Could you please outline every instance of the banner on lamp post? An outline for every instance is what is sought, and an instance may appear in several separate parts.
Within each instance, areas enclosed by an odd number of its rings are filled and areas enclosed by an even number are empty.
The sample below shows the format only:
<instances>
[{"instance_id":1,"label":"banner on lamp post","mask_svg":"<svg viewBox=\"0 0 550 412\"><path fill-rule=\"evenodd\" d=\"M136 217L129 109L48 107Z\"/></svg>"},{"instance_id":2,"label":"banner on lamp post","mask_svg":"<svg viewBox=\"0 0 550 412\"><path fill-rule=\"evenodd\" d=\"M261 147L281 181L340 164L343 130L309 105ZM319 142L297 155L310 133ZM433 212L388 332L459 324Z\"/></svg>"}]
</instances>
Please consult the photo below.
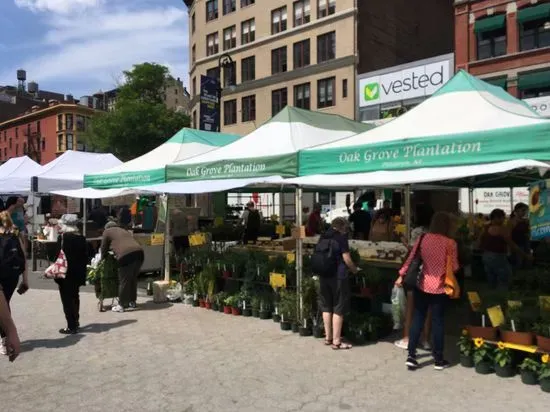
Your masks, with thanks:
<instances>
[{"instance_id":1,"label":"banner on lamp post","mask_svg":"<svg viewBox=\"0 0 550 412\"><path fill-rule=\"evenodd\" d=\"M200 80L201 85L200 88L200 116L199 129L202 130L215 132L220 130L220 104L219 99L220 83L218 79L201 75Z\"/></svg>"}]
</instances>

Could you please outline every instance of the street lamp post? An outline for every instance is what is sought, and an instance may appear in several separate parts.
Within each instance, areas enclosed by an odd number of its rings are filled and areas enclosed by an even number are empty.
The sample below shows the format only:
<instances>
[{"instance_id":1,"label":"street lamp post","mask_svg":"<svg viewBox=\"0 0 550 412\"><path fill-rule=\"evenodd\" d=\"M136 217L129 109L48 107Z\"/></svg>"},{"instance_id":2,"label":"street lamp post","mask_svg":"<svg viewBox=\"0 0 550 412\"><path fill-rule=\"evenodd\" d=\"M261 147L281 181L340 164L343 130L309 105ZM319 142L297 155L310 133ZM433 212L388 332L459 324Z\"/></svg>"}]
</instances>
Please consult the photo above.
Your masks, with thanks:
<instances>
[{"instance_id":1,"label":"street lamp post","mask_svg":"<svg viewBox=\"0 0 550 412\"><path fill-rule=\"evenodd\" d=\"M217 132L221 132L221 100L223 88L222 85L222 68L224 69L232 66L233 62L232 58L228 53L224 53L219 57L218 62L218 85L219 83L218 92L218 100L217 123ZM232 84L228 82L228 86L232 87Z\"/></svg>"}]
</instances>

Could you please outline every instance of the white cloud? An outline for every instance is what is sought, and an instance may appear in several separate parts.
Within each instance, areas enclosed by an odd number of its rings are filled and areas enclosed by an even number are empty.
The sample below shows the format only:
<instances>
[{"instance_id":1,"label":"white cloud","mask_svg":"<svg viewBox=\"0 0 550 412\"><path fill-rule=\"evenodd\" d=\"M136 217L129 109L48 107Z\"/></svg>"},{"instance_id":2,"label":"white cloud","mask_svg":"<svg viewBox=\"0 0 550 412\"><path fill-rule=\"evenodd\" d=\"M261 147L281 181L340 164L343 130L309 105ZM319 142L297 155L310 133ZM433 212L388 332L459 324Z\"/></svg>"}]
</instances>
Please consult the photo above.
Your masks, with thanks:
<instances>
[{"instance_id":1,"label":"white cloud","mask_svg":"<svg viewBox=\"0 0 550 412\"><path fill-rule=\"evenodd\" d=\"M34 12L44 12L44 11L64 14L72 12L76 10L82 10L98 6L102 4L104 0L15 0L15 4L19 7L28 9Z\"/></svg>"},{"instance_id":2,"label":"white cloud","mask_svg":"<svg viewBox=\"0 0 550 412\"><path fill-rule=\"evenodd\" d=\"M100 88L106 89L114 86L115 80L119 78L122 71L130 69L132 65L147 61L163 64L170 68L174 76L183 78L187 84L188 35L187 24L187 12L182 8L158 6L159 1L141 3L130 0L107 1L102 5L100 0L15 0L17 4L32 3L36 7L48 7L44 15L47 29L37 41L36 51L40 54L19 62L16 66L28 69L29 77L42 84L54 82L60 84L75 85L73 90L59 90L65 92L90 94ZM64 12L64 7L70 3L78 3L82 6L98 6L83 13L72 14L69 18ZM13 77L14 68L0 72L0 79ZM136 8L135 3L140 3L141 8ZM62 11L57 13L56 8Z\"/></svg>"}]
</instances>

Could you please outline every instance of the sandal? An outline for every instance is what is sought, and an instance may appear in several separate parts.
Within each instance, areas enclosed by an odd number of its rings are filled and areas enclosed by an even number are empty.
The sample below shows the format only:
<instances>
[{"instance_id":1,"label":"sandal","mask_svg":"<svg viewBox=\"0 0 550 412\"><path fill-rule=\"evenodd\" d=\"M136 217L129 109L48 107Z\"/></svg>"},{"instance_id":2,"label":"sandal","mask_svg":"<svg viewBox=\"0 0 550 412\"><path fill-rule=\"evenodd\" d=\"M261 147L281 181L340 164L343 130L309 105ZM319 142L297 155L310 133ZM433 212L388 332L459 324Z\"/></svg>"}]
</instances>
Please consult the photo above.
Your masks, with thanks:
<instances>
[{"instance_id":1,"label":"sandal","mask_svg":"<svg viewBox=\"0 0 550 412\"><path fill-rule=\"evenodd\" d=\"M325 339L324 344L324 345L329 346L331 346L333 343L332 339Z\"/></svg>"},{"instance_id":2,"label":"sandal","mask_svg":"<svg viewBox=\"0 0 550 412\"><path fill-rule=\"evenodd\" d=\"M352 348L352 345L342 342L341 342L337 344L332 344L332 346L331 346L333 350L348 350Z\"/></svg>"}]
</instances>

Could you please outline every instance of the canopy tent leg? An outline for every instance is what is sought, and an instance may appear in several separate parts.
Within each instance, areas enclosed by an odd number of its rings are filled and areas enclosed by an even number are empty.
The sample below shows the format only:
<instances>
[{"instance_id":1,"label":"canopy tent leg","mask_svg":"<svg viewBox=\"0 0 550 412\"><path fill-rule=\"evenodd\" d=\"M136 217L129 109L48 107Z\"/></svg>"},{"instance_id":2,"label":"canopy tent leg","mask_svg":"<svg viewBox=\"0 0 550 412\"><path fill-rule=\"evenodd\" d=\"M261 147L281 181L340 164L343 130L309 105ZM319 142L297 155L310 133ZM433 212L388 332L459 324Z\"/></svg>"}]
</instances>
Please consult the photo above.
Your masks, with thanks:
<instances>
[{"instance_id":1,"label":"canopy tent leg","mask_svg":"<svg viewBox=\"0 0 550 412\"><path fill-rule=\"evenodd\" d=\"M171 235L171 227L169 204L169 197L166 193L164 196L163 202L165 202L166 215L165 220L165 227L164 250L164 281L170 281L170 267L171 245L170 239Z\"/></svg>"},{"instance_id":2,"label":"canopy tent leg","mask_svg":"<svg viewBox=\"0 0 550 412\"><path fill-rule=\"evenodd\" d=\"M83 217L82 218L83 222L83 226L82 233L85 238L87 235L87 199L82 199L83 203L82 213Z\"/></svg>"},{"instance_id":3,"label":"canopy tent leg","mask_svg":"<svg viewBox=\"0 0 550 412\"><path fill-rule=\"evenodd\" d=\"M300 323L303 321L303 303L302 292L303 250L303 240L300 234L296 240L296 253L295 257L296 265L297 298L297 319ZM303 191L301 187L297 187L295 193L296 215L296 225L299 230L299 233L301 233L300 227L302 226L302 203Z\"/></svg>"},{"instance_id":4,"label":"canopy tent leg","mask_svg":"<svg viewBox=\"0 0 550 412\"><path fill-rule=\"evenodd\" d=\"M469 211L469 213L471 216L474 212L474 202L473 195L474 189L470 187L468 190Z\"/></svg>"},{"instance_id":5,"label":"canopy tent leg","mask_svg":"<svg viewBox=\"0 0 550 412\"><path fill-rule=\"evenodd\" d=\"M411 186L406 184L405 189L405 218L406 231L405 233L407 245L409 243L411 236Z\"/></svg>"},{"instance_id":6,"label":"canopy tent leg","mask_svg":"<svg viewBox=\"0 0 550 412\"><path fill-rule=\"evenodd\" d=\"M36 198L36 193L31 191L32 201L32 212L33 210L32 216L31 229L32 227L31 233L29 237L31 245L31 267L33 272L37 271L37 264L35 254L35 244L36 222L37 211Z\"/></svg>"},{"instance_id":7,"label":"canopy tent leg","mask_svg":"<svg viewBox=\"0 0 550 412\"><path fill-rule=\"evenodd\" d=\"M282 190L280 193L279 191L279 223L282 224L283 224L284 218L284 195Z\"/></svg>"}]
</instances>

